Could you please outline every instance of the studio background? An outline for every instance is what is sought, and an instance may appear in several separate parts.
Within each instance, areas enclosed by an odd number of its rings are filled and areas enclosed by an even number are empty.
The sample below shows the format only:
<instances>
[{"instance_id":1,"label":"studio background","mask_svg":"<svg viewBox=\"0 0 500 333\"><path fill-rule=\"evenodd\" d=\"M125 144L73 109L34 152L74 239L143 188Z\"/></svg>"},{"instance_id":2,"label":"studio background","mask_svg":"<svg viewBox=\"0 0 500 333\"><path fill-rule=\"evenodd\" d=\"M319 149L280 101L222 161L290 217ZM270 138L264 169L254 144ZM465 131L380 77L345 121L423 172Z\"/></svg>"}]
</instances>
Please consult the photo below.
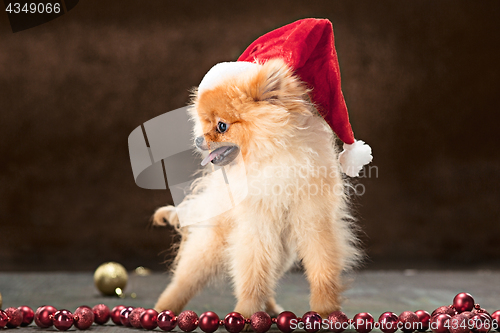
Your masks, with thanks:
<instances>
[{"instance_id":1,"label":"studio background","mask_svg":"<svg viewBox=\"0 0 500 333\"><path fill-rule=\"evenodd\" d=\"M172 259L171 244L175 238L172 228L149 228L149 217L156 208L172 201L168 192L145 190L135 186L128 154L127 137L134 128L156 116L185 105L189 98L189 89L199 83L206 72L217 62L234 60L255 38L273 29L305 17L329 18L333 23L342 75L342 85L356 137L371 144L378 173L356 181L365 187L364 195L353 198L368 259L365 268L440 268L489 269L498 268L500 226L499 215L500 155L498 151L499 99L500 1L245 1L109 1L85 0L59 19L13 35L5 13L0 13L0 271L93 270L104 261L115 260L131 269L143 265L158 271L167 270L162 261Z\"/></svg>"}]
</instances>

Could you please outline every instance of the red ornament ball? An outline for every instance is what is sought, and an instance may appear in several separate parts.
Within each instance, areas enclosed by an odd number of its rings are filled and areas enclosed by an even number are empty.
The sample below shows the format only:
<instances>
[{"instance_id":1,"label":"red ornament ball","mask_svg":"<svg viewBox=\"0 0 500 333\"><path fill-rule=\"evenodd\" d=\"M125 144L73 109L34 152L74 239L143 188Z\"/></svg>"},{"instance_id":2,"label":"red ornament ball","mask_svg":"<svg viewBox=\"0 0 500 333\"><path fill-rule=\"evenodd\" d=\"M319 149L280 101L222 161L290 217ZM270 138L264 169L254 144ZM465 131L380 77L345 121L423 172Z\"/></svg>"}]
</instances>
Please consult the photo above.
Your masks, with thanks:
<instances>
[{"instance_id":1,"label":"red ornament ball","mask_svg":"<svg viewBox=\"0 0 500 333\"><path fill-rule=\"evenodd\" d=\"M386 312L382 314L381 315L378 320L379 326L381 331L385 333L393 333L398 330L398 326L399 318L394 312Z\"/></svg>"},{"instance_id":2,"label":"red ornament ball","mask_svg":"<svg viewBox=\"0 0 500 333\"><path fill-rule=\"evenodd\" d=\"M40 328L47 328L53 325L53 321L52 318L53 314L58 310L52 306L48 305L40 307L39 307L35 313L35 324Z\"/></svg>"},{"instance_id":3,"label":"red ornament ball","mask_svg":"<svg viewBox=\"0 0 500 333\"><path fill-rule=\"evenodd\" d=\"M497 310L491 315L492 319L493 328L495 328L497 332L500 332L500 310Z\"/></svg>"},{"instance_id":4,"label":"red ornament ball","mask_svg":"<svg viewBox=\"0 0 500 333\"><path fill-rule=\"evenodd\" d=\"M200 329L204 332L208 333L212 333L216 331L218 329L219 325L219 320L220 320L217 314L213 312L209 311L200 315L198 325Z\"/></svg>"},{"instance_id":5,"label":"red ornament ball","mask_svg":"<svg viewBox=\"0 0 500 333\"><path fill-rule=\"evenodd\" d=\"M272 324L272 320L270 316L266 312L261 311L254 313L250 318L250 325L253 330L258 333L262 333L267 332L270 328Z\"/></svg>"},{"instance_id":6,"label":"red ornament ball","mask_svg":"<svg viewBox=\"0 0 500 333\"><path fill-rule=\"evenodd\" d=\"M227 331L231 333L238 333L242 331L245 325L245 320L243 316L240 313L236 312L232 312L228 314L227 314L224 319L224 325Z\"/></svg>"},{"instance_id":7,"label":"red ornament ball","mask_svg":"<svg viewBox=\"0 0 500 333\"><path fill-rule=\"evenodd\" d=\"M0 309L0 329L4 327L5 327L9 320L8 314L4 312L4 311Z\"/></svg>"},{"instance_id":8,"label":"red ornament ball","mask_svg":"<svg viewBox=\"0 0 500 333\"><path fill-rule=\"evenodd\" d=\"M71 312L63 309L56 312L53 316L53 324L58 330L65 331L69 329L73 324L73 320L74 320L73 316Z\"/></svg>"},{"instance_id":9,"label":"red ornament ball","mask_svg":"<svg viewBox=\"0 0 500 333\"><path fill-rule=\"evenodd\" d=\"M8 315L9 319L9 320L6 326L9 328L13 328L18 327L22 324L23 318L23 313L17 308L11 307L4 309L4 312Z\"/></svg>"},{"instance_id":10,"label":"red ornament ball","mask_svg":"<svg viewBox=\"0 0 500 333\"><path fill-rule=\"evenodd\" d=\"M197 314L193 311L189 310L187 310L180 313L177 319L178 323L177 324L180 329L186 332L190 332L196 329L198 324L198 318Z\"/></svg>"},{"instance_id":11,"label":"red ornament ball","mask_svg":"<svg viewBox=\"0 0 500 333\"><path fill-rule=\"evenodd\" d=\"M123 305L117 305L119 306L115 306L111 311L110 316L113 323L120 326L122 325L120 318L120 312L126 307Z\"/></svg>"},{"instance_id":12,"label":"red ornament ball","mask_svg":"<svg viewBox=\"0 0 500 333\"><path fill-rule=\"evenodd\" d=\"M277 318L276 320L276 324L279 330L284 333L290 333L294 331L294 328L291 327L296 325L298 322L297 317L293 312L289 311L285 311L281 313L280 313Z\"/></svg>"},{"instance_id":13,"label":"red ornament ball","mask_svg":"<svg viewBox=\"0 0 500 333\"><path fill-rule=\"evenodd\" d=\"M410 333L415 331L417 328L417 324L419 320L418 316L413 312L409 311L405 311L401 313L399 317L399 321L400 321L402 326L401 330L406 333Z\"/></svg>"},{"instance_id":14,"label":"red ornament ball","mask_svg":"<svg viewBox=\"0 0 500 333\"><path fill-rule=\"evenodd\" d=\"M140 317L140 321L142 328L143 328L147 330L151 330L155 329L158 325L157 323L158 313L156 310L152 309L147 309L142 313Z\"/></svg>"},{"instance_id":15,"label":"red ornament ball","mask_svg":"<svg viewBox=\"0 0 500 333\"><path fill-rule=\"evenodd\" d=\"M447 333L450 331L448 330L450 319L452 318L451 316L447 314L442 313L431 317L430 326L431 330L435 333Z\"/></svg>"},{"instance_id":16,"label":"red ornament ball","mask_svg":"<svg viewBox=\"0 0 500 333\"><path fill-rule=\"evenodd\" d=\"M302 321L304 325L304 330L309 333L313 333L317 332L321 329L322 319L320 315L317 312L311 311L305 313L302 317Z\"/></svg>"},{"instance_id":17,"label":"red ornament ball","mask_svg":"<svg viewBox=\"0 0 500 333\"><path fill-rule=\"evenodd\" d=\"M129 321L133 328L142 328L140 321L140 317L145 310L146 309L142 307L138 307L133 309L129 316Z\"/></svg>"},{"instance_id":18,"label":"red ornament ball","mask_svg":"<svg viewBox=\"0 0 500 333\"><path fill-rule=\"evenodd\" d=\"M473 298L470 294L463 292L456 295L453 300L453 306L459 314L460 313L465 311L469 311L473 310L475 302Z\"/></svg>"},{"instance_id":19,"label":"red ornament ball","mask_svg":"<svg viewBox=\"0 0 500 333\"><path fill-rule=\"evenodd\" d=\"M353 319L353 323L355 328L357 332L362 333L367 333L371 331L374 327L374 319L373 317L370 313L364 312L355 315Z\"/></svg>"},{"instance_id":20,"label":"red ornament ball","mask_svg":"<svg viewBox=\"0 0 500 333\"><path fill-rule=\"evenodd\" d=\"M421 325L418 329L418 331L423 332L427 331L429 329L429 325L431 316L430 316L429 312L428 312L424 310L417 310L415 313L417 316Z\"/></svg>"},{"instance_id":21,"label":"red ornament ball","mask_svg":"<svg viewBox=\"0 0 500 333\"><path fill-rule=\"evenodd\" d=\"M462 312L464 313L457 314L451 318L449 323L449 327L448 329L450 333L466 333L470 332L469 323L469 316L466 312Z\"/></svg>"},{"instance_id":22,"label":"red ornament ball","mask_svg":"<svg viewBox=\"0 0 500 333\"><path fill-rule=\"evenodd\" d=\"M451 317L458 313L456 311L452 306L441 306L434 310L431 314L431 318L436 316L439 314L447 314Z\"/></svg>"},{"instance_id":23,"label":"red ornament ball","mask_svg":"<svg viewBox=\"0 0 500 333\"><path fill-rule=\"evenodd\" d=\"M332 332L336 333L340 333L347 329L349 325L349 320L347 316L344 312L340 311L334 311L328 316L328 320L329 330Z\"/></svg>"},{"instance_id":24,"label":"red ornament ball","mask_svg":"<svg viewBox=\"0 0 500 333\"><path fill-rule=\"evenodd\" d=\"M85 330L87 329L93 324L94 320L94 313L92 309L90 307L86 306L79 306L75 311L73 315L74 321L74 325L77 329L81 330Z\"/></svg>"},{"instance_id":25,"label":"red ornament ball","mask_svg":"<svg viewBox=\"0 0 500 333\"><path fill-rule=\"evenodd\" d=\"M120 321L122 325L128 327L132 327L132 325L130 322L129 318L130 314L134 309L135 308L130 306L123 308L120 312Z\"/></svg>"},{"instance_id":26,"label":"red ornament ball","mask_svg":"<svg viewBox=\"0 0 500 333\"><path fill-rule=\"evenodd\" d=\"M177 319L176 314L169 310L166 310L159 313L157 319L157 323L158 327L164 331L170 331L176 327L177 323Z\"/></svg>"},{"instance_id":27,"label":"red ornament ball","mask_svg":"<svg viewBox=\"0 0 500 333\"><path fill-rule=\"evenodd\" d=\"M475 313L470 319L471 322L473 326L472 331L476 333L487 333L491 330L492 326L492 318L486 313Z\"/></svg>"},{"instance_id":28,"label":"red ornament ball","mask_svg":"<svg viewBox=\"0 0 500 333\"><path fill-rule=\"evenodd\" d=\"M23 318L22 322L20 326L23 327L25 327L32 323L34 318L34 312L30 307L26 306L21 306L17 308L22 312Z\"/></svg>"},{"instance_id":29,"label":"red ornament ball","mask_svg":"<svg viewBox=\"0 0 500 333\"><path fill-rule=\"evenodd\" d=\"M98 304L93 307L92 310L94 314L94 322L99 325L103 325L104 324L109 320L111 313L110 314L110 310L107 305L102 304Z\"/></svg>"}]
</instances>

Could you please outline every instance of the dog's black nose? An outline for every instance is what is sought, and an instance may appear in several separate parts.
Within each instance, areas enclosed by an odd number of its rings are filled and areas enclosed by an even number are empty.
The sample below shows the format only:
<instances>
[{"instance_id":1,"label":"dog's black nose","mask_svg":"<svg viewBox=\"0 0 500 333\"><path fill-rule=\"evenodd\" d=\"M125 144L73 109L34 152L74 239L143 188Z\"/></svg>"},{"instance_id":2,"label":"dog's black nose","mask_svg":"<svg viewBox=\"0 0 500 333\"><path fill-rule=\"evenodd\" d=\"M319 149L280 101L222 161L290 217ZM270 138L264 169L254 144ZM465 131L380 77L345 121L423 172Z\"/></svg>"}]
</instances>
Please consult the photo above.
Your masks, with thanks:
<instances>
[{"instance_id":1,"label":"dog's black nose","mask_svg":"<svg viewBox=\"0 0 500 333\"><path fill-rule=\"evenodd\" d=\"M204 136L200 136L195 139L195 143L196 147L202 150L208 150L208 146L206 144Z\"/></svg>"}]
</instances>

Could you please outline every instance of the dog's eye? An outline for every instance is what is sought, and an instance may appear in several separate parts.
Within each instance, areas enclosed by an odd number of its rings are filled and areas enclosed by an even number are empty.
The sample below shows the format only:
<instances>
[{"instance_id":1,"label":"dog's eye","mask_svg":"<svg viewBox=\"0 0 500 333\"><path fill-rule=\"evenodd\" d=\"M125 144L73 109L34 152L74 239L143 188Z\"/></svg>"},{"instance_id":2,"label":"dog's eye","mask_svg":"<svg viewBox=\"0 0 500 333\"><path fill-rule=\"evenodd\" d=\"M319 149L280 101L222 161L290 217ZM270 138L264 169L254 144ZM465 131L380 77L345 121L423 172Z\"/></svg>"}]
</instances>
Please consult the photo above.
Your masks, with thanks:
<instances>
[{"instance_id":1,"label":"dog's eye","mask_svg":"<svg viewBox=\"0 0 500 333\"><path fill-rule=\"evenodd\" d=\"M217 125L217 130L219 133L223 133L227 131L229 127L229 125L223 122L219 121Z\"/></svg>"}]
</instances>

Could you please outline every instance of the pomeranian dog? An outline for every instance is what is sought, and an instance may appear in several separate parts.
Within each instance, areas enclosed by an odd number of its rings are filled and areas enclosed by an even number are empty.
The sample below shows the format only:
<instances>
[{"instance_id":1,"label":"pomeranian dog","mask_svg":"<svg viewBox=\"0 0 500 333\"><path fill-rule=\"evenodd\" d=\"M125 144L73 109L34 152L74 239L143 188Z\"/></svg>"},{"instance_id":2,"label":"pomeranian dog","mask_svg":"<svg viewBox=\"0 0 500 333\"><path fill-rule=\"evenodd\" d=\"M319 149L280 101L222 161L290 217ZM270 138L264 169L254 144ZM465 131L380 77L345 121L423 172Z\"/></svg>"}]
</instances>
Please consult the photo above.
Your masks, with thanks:
<instances>
[{"instance_id":1,"label":"pomeranian dog","mask_svg":"<svg viewBox=\"0 0 500 333\"><path fill-rule=\"evenodd\" d=\"M308 88L282 59L273 59L235 77L229 78L214 88L195 93L190 113L194 121L194 143L203 156L203 164L223 165L227 176L240 175L243 169L246 177L236 177L235 191L248 185L248 195L233 208L212 218L202 227L191 225L180 227L182 240L174 265L173 278L154 306L156 310L168 309L178 313L212 278L227 273L232 280L237 303L234 310L247 318L257 311L265 311L271 315L278 315L282 310L275 300L274 293L278 280L297 260L301 262L310 285L310 309L317 312L324 318L341 307L342 273L354 267L361 258L352 218L348 210L348 200L345 189L348 185L342 176L335 144L336 136L311 102ZM227 195L226 183L214 180L213 173L206 173L196 182L196 190L181 204L193 214L214 210L223 194ZM175 207L167 206L156 210L152 221L158 225L171 224L179 228L179 217Z\"/></svg>"}]
</instances>

